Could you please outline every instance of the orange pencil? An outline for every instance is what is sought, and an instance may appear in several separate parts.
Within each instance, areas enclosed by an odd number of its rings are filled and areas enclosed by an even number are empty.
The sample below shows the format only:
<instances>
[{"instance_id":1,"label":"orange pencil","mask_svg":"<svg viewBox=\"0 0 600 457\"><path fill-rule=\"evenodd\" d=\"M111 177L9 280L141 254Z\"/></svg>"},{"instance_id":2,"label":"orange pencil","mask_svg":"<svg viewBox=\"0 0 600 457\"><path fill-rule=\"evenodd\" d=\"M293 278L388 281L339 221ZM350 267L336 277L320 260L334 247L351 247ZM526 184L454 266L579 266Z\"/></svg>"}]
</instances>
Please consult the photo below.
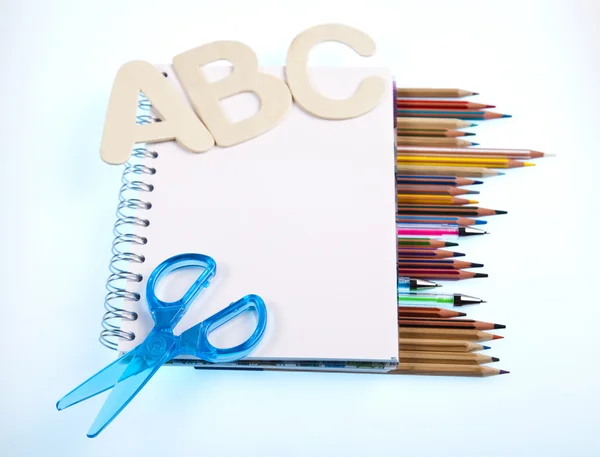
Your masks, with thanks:
<instances>
[{"instance_id":1,"label":"orange pencil","mask_svg":"<svg viewBox=\"0 0 600 457\"><path fill-rule=\"evenodd\" d=\"M479 201L443 195L424 195L402 194L398 193L397 196L397 204L409 204L454 205L460 205L477 204Z\"/></svg>"},{"instance_id":2,"label":"orange pencil","mask_svg":"<svg viewBox=\"0 0 600 457\"><path fill-rule=\"evenodd\" d=\"M504 338L502 336L478 330L464 329L425 328L413 328L408 327L399 329L399 334L401 338L420 339L462 340L478 342Z\"/></svg>"},{"instance_id":3,"label":"orange pencil","mask_svg":"<svg viewBox=\"0 0 600 457\"><path fill-rule=\"evenodd\" d=\"M397 154L404 156L408 155L427 156L463 157L486 158L494 158L517 159L521 160L526 159L532 159L544 157L553 156L552 154L544 153L538 151L523 149L463 148L438 147L418 146L397 146Z\"/></svg>"},{"instance_id":4,"label":"orange pencil","mask_svg":"<svg viewBox=\"0 0 600 457\"><path fill-rule=\"evenodd\" d=\"M468 315L466 313L440 308L431 307L399 306L398 309L398 315L402 318L447 318L447 319L459 317Z\"/></svg>"}]
</instances>

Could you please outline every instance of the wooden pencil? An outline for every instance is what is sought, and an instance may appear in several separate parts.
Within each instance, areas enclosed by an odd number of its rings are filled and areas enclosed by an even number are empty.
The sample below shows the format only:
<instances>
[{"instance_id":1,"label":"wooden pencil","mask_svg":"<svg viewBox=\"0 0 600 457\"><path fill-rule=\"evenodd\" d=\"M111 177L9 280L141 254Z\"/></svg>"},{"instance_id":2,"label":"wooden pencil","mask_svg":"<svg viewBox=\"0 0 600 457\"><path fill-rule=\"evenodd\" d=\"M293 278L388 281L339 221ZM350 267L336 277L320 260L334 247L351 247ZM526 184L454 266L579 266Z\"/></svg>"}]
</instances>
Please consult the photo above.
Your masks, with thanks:
<instances>
[{"instance_id":1,"label":"wooden pencil","mask_svg":"<svg viewBox=\"0 0 600 457\"><path fill-rule=\"evenodd\" d=\"M405 306L398 306L398 313L399 317L408 318L444 318L448 319L466 316L466 313L443 308L431 307Z\"/></svg>"},{"instance_id":2,"label":"wooden pencil","mask_svg":"<svg viewBox=\"0 0 600 457\"><path fill-rule=\"evenodd\" d=\"M448 147L465 148L479 145L477 143L462 139L456 138L435 138L416 136L402 136L398 135L396 142L399 147L400 145L407 146L431 146Z\"/></svg>"},{"instance_id":3,"label":"wooden pencil","mask_svg":"<svg viewBox=\"0 0 600 457\"><path fill-rule=\"evenodd\" d=\"M410 155L425 156L465 157L492 158L519 159L517 160L540 158L554 155L546 153L537 151L524 149L505 149L483 148L462 148L440 147L414 146L397 146L397 154L404 156Z\"/></svg>"},{"instance_id":4,"label":"wooden pencil","mask_svg":"<svg viewBox=\"0 0 600 457\"><path fill-rule=\"evenodd\" d=\"M452 352L448 353L442 352L405 351L404 351L400 349L399 356L400 363L420 363L439 364L462 365L480 365L490 363L498 362L499 358L477 353L472 353L468 352L464 353L458 352Z\"/></svg>"},{"instance_id":5,"label":"wooden pencil","mask_svg":"<svg viewBox=\"0 0 600 457\"><path fill-rule=\"evenodd\" d=\"M483 181L474 180L462 177L452 176L428 175L402 175L398 174L396 177L396 185L433 185L456 186L461 186L478 185L483 183Z\"/></svg>"},{"instance_id":6,"label":"wooden pencil","mask_svg":"<svg viewBox=\"0 0 600 457\"><path fill-rule=\"evenodd\" d=\"M396 159L397 163L408 164L416 164L422 166L447 166L474 167L501 168L513 168L529 166L535 166L530 162L523 162L511 159L499 158L462 157L421 156L411 155L403 156L397 154Z\"/></svg>"},{"instance_id":7,"label":"wooden pencil","mask_svg":"<svg viewBox=\"0 0 600 457\"><path fill-rule=\"evenodd\" d=\"M404 363L400 362L397 369L389 371L388 374L405 374L428 375L459 376L484 377L509 373L508 371L480 365L461 365L418 363Z\"/></svg>"},{"instance_id":8,"label":"wooden pencil","mask_svg":"<svg viewBox=\"0 0 600 457\"><path fill-rule=\"evenodd\" d=\"M397 210L398 214L415 215L429 215L452 216L476 217L507 214L507 211L490 209L486 208L466 206L438 205L411 205L397 205Z\"/></svg>"},{"instance_id":9,"label":"wooden pencil","mask_svg":"<svg viewBox=\"0 0 600 457\"><path fill-rule=\"evenodd\" d=\"M428 109L451 110L481 110L491 108L495 108L495 105L483 104L469 101L451 100L421 99L409 98L411 99L396 98L396 108L419 109Z\"/></svg>"},{"instance_id":10,"label":"wooden pencil","mask_svg":"<svg viewBox=\"0 0 600 457\"><path fill-rule=\"evenodd\" d=\"M455 340L463 340L477 342L488 341L496 339L502 339L502 336L478 330L466 329L425 328L413 328L407 327L399 329L399 334L400 338L420 339Z\"/></svg>"},{"instance_id":11,"label":"wooden pencil","mask_svg":"<svg viewBox=\"0 0 600 457\"><path fill-rule=\"evenodd\" d=\"M397 136L412 137L420 137L443 138L452 138L468 136L474 136L476 133L466 132L454 129L397 129Z\"/></svg>"},{"instance_id":12,"label":"wooden pencil","mask_svg":"<svg viewBox=\"0 0 600 457\"><path fill-rule=\"evenodd\" d=\"M477 268L483 267L483 264L463 261L452 259L419 259L409 256L405 257L398 252L397 268L408 269L454 269Z\"/></svg>"},{"instance_id":13,"label":"wooden pencil","mask_svg":"<svg viewBox=\"0 0 600 457\"><path fill-rule=\"evenodd\" d=\"M441 240L424 238L403 238L398 240L397 245L404 248L409 247L417 247L420 249L435 249L445 247L451 247L458 246L458 243L445 241Z\"/></svg>"},{"instance_id":14,"label":"wooden pencil","mask_svg":"<svg viewBox=\"0 0 600 457\"><path fill-rule=\"evenodd\" d=\"M396 118L397 129L433 129L431 128L440 129L438 128L447 129L458 129L477 126L477 124L459 119L435 118L398 117Z\"/></svg>"},{"instance_id":15,"label":"wooden pencil","mask_svg":"<svg viewBox=\"0 0 600 457\"><path fill-rule=\"evenodd\" d=\"M398 249L397 254L399 258L408 259L412 258L419 259L445 259L453 257L461 257L465 256L465 254L457 252L442 250L433 249L429 250L423 249Z\"/></svg>"},{"instance_id":16,"label":"wooden pencil","mask_svg":"<svg viewBox=\"0 0 600 457\"><path fill-rule=\"evenodd\" d=\"M479 201L469 199L461 198L445 195L432 195L410 194L398 194L397 195L397 204L415 204L438 205L462 205L477 204Z\"/></svg>"},{"instance_id":17,"label":"wooden pencil","mask_svg":"<svg viewBox=\"0 0 600 457\"><path fill-rule=\"evenodd\" d=\"M489 276L485 273L477 273L468 271L449 269L429 269L407 268L398 267L397 270L398 275L414 278L448 280L460 280L476 278L485 278Z\"/></svg>"},{"instance_id":18,"label":"wooden pencil","mask_svg":"<svg viewBox=\"0 0 600 457\"><path fill-rule=\"evenodd\" d=\"M400 194L415 194L438 195L444 195L455 196L471 194L479 194L479 191L465 189L458 187L452 186L430 185L396 185L396 192Z\"/></svg>"},{"instance_id":19,"label":"wooden pencil","mask_svg":"<svg viewBox=\"0 0 600 457\"><path fill-rule=\"evenodd\" d=\"M462 217L453 217L431 216L411 216L402 214L398 214L396 218L397 223L429 224L443 224L464 226L481 225L481 223L485 221Z\"/></svg>"},{"instance_id":20,"label":"wooden pencil","mask_svg":"<svg viewBox=\"0 0 600 457\"><path fill-rule=\"evenodd\" d=\"M505 325L497 324L469 319L455 319L433 318L417 318L399 317L399 327L430 328L454 328L458 329L485 330L505 329Z\"/></svg>"},{"instance_id":21,"label":"wooden pencil","mask_svg":"<svg viewBox=\"0 0 600 457\"><path fill-rule=\"evenodd\" d=\"M487 177L503 175L504 173L489 168L479 167L446 166L430 166L419 164L414 164L396 163L396 172L401 175L442 175L446 176L450 175L460 177Z\"/></svg>"},{"instance_id":22,"label":"wooden pencil","mask_svg":"<svg viewBox=\"0 0 600 457\"><path fill-rule=\"evenodd\" d=\"M487 111L452 110L424 109L396 109L396 116L401 117L436 118L451 118L465 120L488 120L511 117L511 115Z\"/></svg>"},{"instance_id":23,"label":"wooden pencil","mask_svg":"<svg viewBox=\"0 0 600 457\"><path fill-rule=\"evenodd\" d=\"M453 340L445 339L415 338L403 337L402 335L399 339L399 344L400 350L430 352L473 352L490 349L490 347L469 341L452 339Z\"/></svg>"},{"instance_id":24,"label":"wooden pencil","mask_svg":"<svg viewBox=\"0 0 600 457\"><path fill-rule=\"evenodd\" d=\"M418 97L427 98L431 97L442 98L461 98L469 96L478 95L478 93L466 90L451 88L396 88L396 97L411 97L409 98Z\"/></svg>"}]
</instances>

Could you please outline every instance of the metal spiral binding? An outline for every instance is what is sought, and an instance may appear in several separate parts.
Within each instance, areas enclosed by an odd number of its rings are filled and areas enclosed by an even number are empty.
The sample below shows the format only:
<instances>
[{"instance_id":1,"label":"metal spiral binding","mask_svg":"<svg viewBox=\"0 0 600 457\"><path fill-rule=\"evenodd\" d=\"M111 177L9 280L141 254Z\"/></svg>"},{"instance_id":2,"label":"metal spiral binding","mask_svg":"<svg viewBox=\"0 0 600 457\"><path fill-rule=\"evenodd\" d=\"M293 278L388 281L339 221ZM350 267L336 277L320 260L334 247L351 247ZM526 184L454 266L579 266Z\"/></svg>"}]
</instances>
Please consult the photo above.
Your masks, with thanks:
<instances>
[{"instance_id":1,"label":"metal spiral binding","mask_svg":"<svg viewBox=\"0 0 600 457\"><path fill-rule=\"evenodd\" d=\"M103 329L100 335L100 342L106 347L116 350L120 340L131 341L135 339L135 333L121 330L120 323L124 320L133 321L137 319L137 314L123 308L122 303L128 301L136 301L140 300L140 295L126 289L127 281L142 282L142 275L128 271L129 262L144 263L145 257L132 251L135 246L147 244L147 238L131 233L132 226L148 227L149 220L137 216L137 210L149 210L153 204L137 197L140 192L150 192L154 191L154 186L142 181L144 175L156 173L156 169L140 163L140 159L152 159L159 157L157 153L146 148L135 148L131 157L126 164L122 176L122 185L119 192L119 202L116 213L117 217L113 230L114 238L112 245L112 256L109 267L110 273L106 285L108 292L105 297L104 306L106 310L102 319L102 325ZM138 109L146 111L150 110L151 105L147 97L141 96L138 102ZM158 119L146 114L137 116L137 124L147 124Z\"/></svg>"}]
</instances>

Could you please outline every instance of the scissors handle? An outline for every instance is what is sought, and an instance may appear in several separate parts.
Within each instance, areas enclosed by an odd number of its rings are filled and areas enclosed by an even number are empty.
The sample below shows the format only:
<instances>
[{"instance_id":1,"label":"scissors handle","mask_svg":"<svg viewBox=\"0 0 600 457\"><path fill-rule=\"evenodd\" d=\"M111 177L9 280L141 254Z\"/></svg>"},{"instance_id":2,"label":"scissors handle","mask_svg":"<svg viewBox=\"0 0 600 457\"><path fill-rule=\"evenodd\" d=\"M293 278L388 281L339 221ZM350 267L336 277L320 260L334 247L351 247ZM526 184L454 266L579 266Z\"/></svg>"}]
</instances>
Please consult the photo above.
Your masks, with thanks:
<instances>
[{"instance_id":1,"label":"scissors handle","mask_svg":"<svg viewBox=\"0 0 600 457\"><path fill-rule=\"evenodd\" d=\"M203 360L215 363L225 363L238 360L248 355L259 343L263 337L267 322L267 312L263 299L257 295L249 294L237 301L181 334L181 353L193 355ZM257 317L257 325L254 331L247 340L236 346L228 348L217 348L208 341L208 335L219 327L243 313L252 310L256 311Z\"/></svg>"}]
</instances>

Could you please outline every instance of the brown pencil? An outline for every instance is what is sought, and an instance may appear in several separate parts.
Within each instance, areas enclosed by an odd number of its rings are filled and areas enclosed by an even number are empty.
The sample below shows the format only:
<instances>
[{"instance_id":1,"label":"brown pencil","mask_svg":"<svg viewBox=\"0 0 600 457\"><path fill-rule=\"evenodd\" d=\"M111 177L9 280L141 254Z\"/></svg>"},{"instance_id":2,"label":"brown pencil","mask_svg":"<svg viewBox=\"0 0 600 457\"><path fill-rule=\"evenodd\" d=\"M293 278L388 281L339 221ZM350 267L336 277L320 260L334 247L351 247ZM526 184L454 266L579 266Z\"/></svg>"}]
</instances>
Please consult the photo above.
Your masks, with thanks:
<instances>
[{"instance_id":1,"label":"brown pencil","mask_svg":"<svg viewBox=\"0 0 600 457\"><path fill-rule=\"evenodd\" d=\"M465 120L487 120L511 117L511 115L487 111L463 110L455 110L447 109L449 110L431 109L411 109L401 108L396 110L396 115L404 117L433 118L453 118Z\"/></svg>"},{"instance_id":2,"label":"brown pencil","mask_svg":"<svg viewBox=\"0 0 600 457\"><path fill-rule=\"evenodd\" d=\"M478 145L478 143L456 138L437 138L417 136L402 136L398 135L395 143L399 146L431 146L448 147L465 148Z\"/></svg>"},{"instance_id":3,"label":"brown pencil","mask_svg":"<svg viewBox=\"0 0 600 457\"><path fill-rule=\"evenodd\" d=\"M400 350L431 352L472 352L490 349L491 347L464 340L434 339L411 338L399 337L399 344Z\"/></svg>"},{"instance_id":4,"label":"brown pencil","mask_svg":"<svg viewBox=\"0 0 600 457\"><path fill-rule=\"evenodd\" d=\"M399 329L399 334L401 338L420 339L427 339L464 340L478 342L504 338L501 336L477 330L469 329L456 329L434 328L413 328L407 327Z\"/></svg>"},{"instance_id":5,"label":"brown pencil","mask_svg":"<svg viewBox=\"0 0 600 457\"><path fill-rule=\"evenodd\" d=\"M444 318L448 319L466 316L466 313L442 308L428 307L404 306L398 306L398 315L402 318Z\"/></svg>"},{"instance_id":6,"label":"brown pencil","mask_svg":"<svg viewBox=\"0 0 600 457\"><path fill-rule=\"evenodd\" d=\"M437 185L396 185L396 192L400 194L417 194L440 195L447 195L454 196L470 194L479 194L479 191L465 189L453 186Z\"/></svg>"},{"instance_id":7,"label":"brown pencil","mask_svg":"<svg viewBox=\"0 0 600 457\"><path fill-rule=\"evenodd\" d=\"M430 166L419 164L396 163L396 172L401 175L413 175L428 176L432 175L466 177L488 177L502 175L505 173L493 169L481 167L474 167L454 166L450 165L446 166Z\"/></svg>"},{"instance_id":8,"label":"brown pencil","mask_svg":"<svg viewBox=\"0 0 600 457\"><path fill-rule=\"evenodd\" d=\"M476 217L507 214L506 211L483 208L478 207L466 206L438 205L412 205L405 204L401 205L397 205L397 212L408 215L429 215L452 216L465 216Z\"/></svg>"},{"instance_id":9,"label":"brown pencil","mask_svg":"<svg viewBox=\"0 0 600 457\"><path fill-rule=\"evenodd\" d=\"M433 318L414 318L401 316L399 319L399 326L402 327L429 328L452 328L461 329L484 330L504 329L505 325L479 321L470 319L455 319Z\"/></svg>"},{"instance_id":10,"label":"brown pencil","mask_svg":"<svg viewBox=\"0 0 600 457\"><path fill-rule=\"evenodd\" d=\"M454 269L477 268L483 267L483 264L449 259L417 259L410 257L405 257L399 254L397 264L398 268L409 269Z\"/></svg>"},{"instance_id":11,"label":"brown pencil","mask_svg":"<svg viewBox=\"0 0 600 457\"><path fill-rule=\"evenodd\" d=\"M509 373L508 371L480 365L464 365L407 363L400 362L397 369L389 371L388 374L405 374L428 375L462 376L484 377Z\"/></svg>"},{"instance_id":12,"label":"brown pencil","mask_svg":"<svg viewBox=\"0 0 600 457\"><path fill-rule=\"evenodd\" d=\"M532 159L551 156L554 155L532 150L522 149L503 149L481 148L460 148L438 147L397 146L397 155L437 156L442 156L451 157L455 156L466 157L489 158L527 159Z\"/></svg>"},{"instance_id":13,"label":"brown pencil","mask_svg":"<svg viewBox=\"0 0 600 457\"><path fill-rule=\"evenodd\" d=\"M474 136L475 134L470 132L466 132L454 129L419 129L401 128L396 131L398 136L410 137L414 137L447 138L451 138L469 136Z\"/></svg>"},{"instance_id":14,"label":"brown pencil","mask_svg":"<svg viewBox=\"0 0 600 457\"><path fill-rule=\"evenodd\" d=\"M399 356L400 363L421 363L440 364L463 365L478 365L497 362L500 360L496 357L488 356L483 354L473 353L465 352L467 353L453 352L448 353L442 352L404 351L400 349Z\"/></svg>"},{"instance_id":15,"label":"brown pencil","mask_svg":"<svg viewBox=\"0 0 600 457\"><path fill-rule=\"evenodd\" d=\"M397 254L399 258L410 259L412 258L417 259L445 259L453 257L463 257L466 255L463 253L443 250L431 249L412 249L403 247L403 248L397 250Z\"/></svg>"},{"instance_id":16,"label":"brown pencil","mask_svg":"<svg viewBox=\"0 0 600 457\"><path fill-rule=\"evenodd\" d=\"M478 95L478 93L466 90L450 88L396 88L396 97L419 97L426 98L430 97L443 98L461 98L469 96Z\"/></svg>"},{"instance_id":17,"label":"brown pencil","mask_svg":"<svg viewBox=\"0 0 600 457\"><path fill-rule=\"evenodd\" d=\"M462 205L477 204L478 201L469 199L453 197L446 195L433 195L411 194L403 194L397 193L397 204L411 204L456 205Z\"/></svg>"},{"instance_id":18,"label":"brown pencil","mask_svg":"<svg viewBox=\"0 0 600 457\"><path fill-rule=\"evenodd\" d=\"M398 268L397 272L399 276L415 278L419 278L431 280L431 279L446 280L460 280L476 278L485 278L489 276L484 273L477 273L468 271L449 269L429 269L407 268Z\"/></svg>"}]
</instances>

